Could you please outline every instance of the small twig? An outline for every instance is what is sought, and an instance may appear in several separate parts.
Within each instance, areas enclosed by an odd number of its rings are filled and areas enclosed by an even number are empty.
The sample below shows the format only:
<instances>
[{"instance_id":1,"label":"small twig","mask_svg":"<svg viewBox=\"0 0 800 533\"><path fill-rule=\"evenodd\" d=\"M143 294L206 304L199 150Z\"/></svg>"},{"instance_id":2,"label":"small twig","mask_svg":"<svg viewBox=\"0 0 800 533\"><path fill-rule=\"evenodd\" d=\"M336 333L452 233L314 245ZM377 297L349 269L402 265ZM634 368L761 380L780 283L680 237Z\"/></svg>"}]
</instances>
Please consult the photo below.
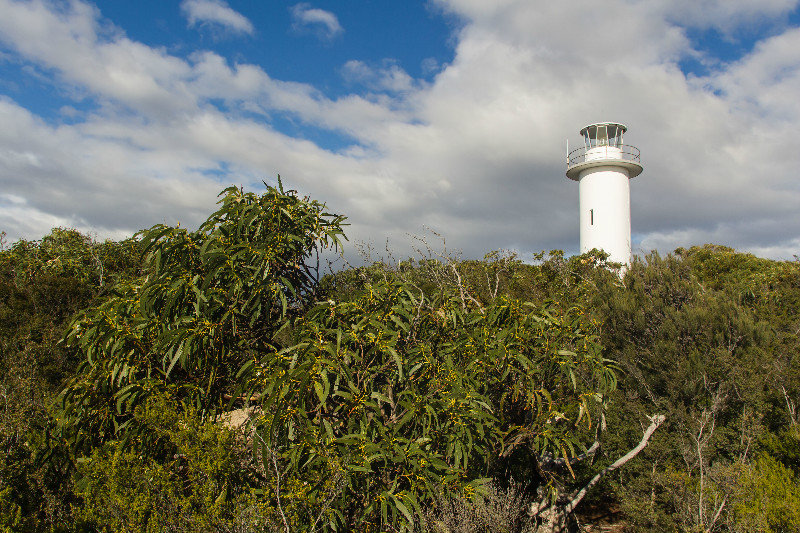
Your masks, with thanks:
<instances>
[{"instance_id":1,"label":"small twig","mask_svg":"<svg viewBox=\"0 0 800 533\"><path fill-rule=\"evenodd\" d=\"M548 452L543 454L540 458L541 468L544 470L551 470L557 467L567 466L567 462L563 457L554 458L552 454ZM574 456L569 459L569 465L573 465L579 462L595 455L600 448L600 444L597 440L585 452Z\"/></svg>"},{"instance_id":2,"label":"small twig","mask_svg":"<svg viewBox=\"0 0 800 533\"><path fill-rule=\"evenodd\" d=\"M276 475L276 497L278 509L282 519L284 526L286 530L286 533L290 533L290 529L284 512L282 508L282 504L280 494L280 480L281 478L279 469L277 464L277 460L275 452L270 448L268 448Z\"/></svg>"},{"instance_id":3,"label":"small twig","mask_svg":"<svg viewBox=\"0 0 800 533\"><path fill-rule=\"evenodd\" d=\"M344 486L344 477L341 471L337 471L336 475L334 479L333 486L330 490L327 497L322 504L315 520L309 531L313 532L317 531L317 525L323 517L325 513L328 509L336 496L340 494L342 489Z\"/></svg>"},{"instance_id":4,"label":"small twig","mask_svg":"<svg viewBox=\"0 0 800 533\"><path fill-rule=\"evenodd\" d=\"M270 459L276 475L276 485L275 489L277 505L286 533L291 533L288 522L282 507L281 494L281 473L277 461L277 454L273 448L267 444L261 435L255 432L255 435L261 443L262 448L267 450L270 455Z\"/></svg>"}]
</instances>

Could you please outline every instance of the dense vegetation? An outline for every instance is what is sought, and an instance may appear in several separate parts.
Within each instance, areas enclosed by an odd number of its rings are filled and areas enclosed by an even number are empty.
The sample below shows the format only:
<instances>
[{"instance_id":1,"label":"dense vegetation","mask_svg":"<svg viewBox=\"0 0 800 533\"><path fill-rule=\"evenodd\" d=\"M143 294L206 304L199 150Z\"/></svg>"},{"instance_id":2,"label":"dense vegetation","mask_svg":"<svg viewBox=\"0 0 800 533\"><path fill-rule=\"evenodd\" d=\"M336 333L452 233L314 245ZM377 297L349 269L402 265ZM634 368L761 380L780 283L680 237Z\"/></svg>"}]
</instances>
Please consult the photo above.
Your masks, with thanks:
<instances>
[{"instance_id":1,"label":"dense vegetation","mask_svg":"<svg viewBox=\"0 0 800 533\"><path fill-rule=\"evenodd\" d=\"M0 531L529 531L588 527L600 518L631 531L800 531L800 263L766 260L713 245L638 258L623 275L598 252L569 258L556 250L525 264L511 254L495 252L478 261L461 261L429 249L416 258L394 264L379 262L318 276L318 252L342 247L344 219L278 185L259 195L232 188L222 192L219 210L195 231L158 225L122 242L97 242L73 230L55 229L40 241L19 241L0 249ZM231 423L236 416L250 417L248 424Z\"/></svg>"}]
</instances>

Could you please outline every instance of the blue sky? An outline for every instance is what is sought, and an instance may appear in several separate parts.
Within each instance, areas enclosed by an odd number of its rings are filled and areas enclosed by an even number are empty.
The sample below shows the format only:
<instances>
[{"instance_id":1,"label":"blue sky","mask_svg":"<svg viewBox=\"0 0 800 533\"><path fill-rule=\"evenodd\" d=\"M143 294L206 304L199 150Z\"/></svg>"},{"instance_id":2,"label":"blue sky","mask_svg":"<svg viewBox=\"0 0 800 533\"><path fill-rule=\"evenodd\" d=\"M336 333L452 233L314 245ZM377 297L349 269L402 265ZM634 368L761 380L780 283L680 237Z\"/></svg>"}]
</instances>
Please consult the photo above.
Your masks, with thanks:
<instances>
[{"instance_id":1,"label":"blue sky","mask_svg":"<svg viewBox=\"0 0 800 533\"><path fill-rule=\"evenodd\" d=\"M129 39L165 50L171 55L188 60L199 51L213 51L233 63L258 65L275 78L312 85L333 99L361 89L358 76L347 68L348 61L359 61L369 68L398 68L419 82L430 82L443 64L453 58L453 31L458 30L459 20L435 6L421 2L353 1L319 2L315 4L272 2L170 2L142 0L135 2L109 2L95 3L107 32L123 32ZM57 121L65 118L60 111L64 105L88 112L96 105L92 98L76 99L73 93L57 83L43 82L44 73L23 58L8 59L0 64L0 74L6 94L48 120ZM328 149L340 149L353 139L299 124L281 116L272 116L270 123L284 133L308 138ZM229 22L192 18L190 7L204 4L241 15L242 27ZM328 19L305 21L302 15L315 12L330 15ZM334 19L339 26L332 29L325 23Z\"/></svg>"},{"instance_id":2,"label":"blue sky","mask_svg":"<svg viewBox=\"0 0 800 533\"><path fill-rule=\"evenodd\" d=\"M115 239L160 222L196 226L213 208L216 193L232 182L258 191L262 179L273 180L279 172L288 185L321 200L350 218L350 239L408 254L415 236L434 230L447 238L447 247L474 258L499 247L525 253L554 248L577 251L577 186L564 177L564 145L587 123L610 120L629 125L626 141L642 149L645 172L631 183L634 248L639 252L713 242L771 257L789 258L800 252L800 183L795 177L800 155L794 141L800 121L800 15L798 0L577 0L570 2L519 0L435 0L415 2L333 0L304 2L196 0L118 2L0 0L0 228L10 239L39 237L55 226L69 226Z\"/></svg>"}]
</instances>

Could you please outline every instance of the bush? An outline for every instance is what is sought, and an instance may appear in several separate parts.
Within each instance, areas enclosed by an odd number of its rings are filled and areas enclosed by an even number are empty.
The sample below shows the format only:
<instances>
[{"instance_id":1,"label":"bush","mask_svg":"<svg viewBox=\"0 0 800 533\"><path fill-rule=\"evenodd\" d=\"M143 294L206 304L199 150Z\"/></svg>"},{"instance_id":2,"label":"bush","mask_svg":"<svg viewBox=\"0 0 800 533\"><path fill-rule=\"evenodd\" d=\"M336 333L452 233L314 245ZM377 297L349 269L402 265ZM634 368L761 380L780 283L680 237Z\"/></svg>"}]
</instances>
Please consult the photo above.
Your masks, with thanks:
<instances>
[{"instance_id":1,"label":"bush","mask_svg":"<svg viewBox=\"0 0 800 533\"><path fill-rule=\"evenodd\" d=\"M76 517L104 531L219 531L234 524L240 511L251 504L251 495L247 489L256 475L255 468L244 448L241 436L210 420L202 418L190 407L175 408L173 399L158 395L136 409L135 418L154 436L146 440L114 440L96 448L90 456L79 460L77 472L77 493L83 500Z\"/></svg>"},{"instance_id":2,"label":"bush","mask_svg":"<svg viewBox=\"0 0 800 533\"><path fill-rule=\"evenodd\" d=\"M738 482L738 490L734 492L735 530L742 533L757 531L767 533L775 533L800 531L800 480L788 469L772 457L762 454L752 463L744 467Z\"/></svg>"},{"instance_id":3,"label":"bush","mask_svg":"<svg viewBox=\"0 0 800 533\"><path fill-rule=\"evenodd\" d=\"M506 489L493 484L488 486L484 492L472 498L460 497L440 498L430 507L426 507L420 518L416 531L420 533L533 533L535 526L528 515L530 499L521 485L512 485Z\"/></svg>"},{"instance_id":4,"label":"bush","mask_svg":"<svg viewBox=\"0 0 800 533\"><path fill-rule=\"evenodd\" d=\"M250 367L250 389L259 393L266 413L257 431L277 472L286 472L283 484L306 482L307 489L294 498L323 500L318 482L337 470L344 470L343 488L332 502L327 524L337 530L409 530L421 509L440 497L454 497L477 493L493 474L524 476L531 489L551 479L539 476L532 454L550 454L554 457L573 456L581 449L581 429L596 416L598 403L615 385L615 376L596 341L596 328L580 307L537 306L503 298L480 308L451 293L428 298L415 287L398 281L371 282L361 295L343 303L322 302L291 324L292 341L286 349L259 354Z\"/></svg>"}]
</instances>

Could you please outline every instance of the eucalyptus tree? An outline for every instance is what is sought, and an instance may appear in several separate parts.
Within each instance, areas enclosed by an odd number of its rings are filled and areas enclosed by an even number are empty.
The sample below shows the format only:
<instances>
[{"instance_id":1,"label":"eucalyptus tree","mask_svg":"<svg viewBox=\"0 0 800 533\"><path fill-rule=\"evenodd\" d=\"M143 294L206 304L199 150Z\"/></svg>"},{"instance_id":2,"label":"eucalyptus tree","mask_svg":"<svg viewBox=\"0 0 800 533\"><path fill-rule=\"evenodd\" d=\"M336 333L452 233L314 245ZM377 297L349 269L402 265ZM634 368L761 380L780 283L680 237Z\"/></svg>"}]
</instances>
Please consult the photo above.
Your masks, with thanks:
<instances>
[{"instance_id":1,"label":"eucalyptus tree","mask_svg":"<svg viewBox=\"0 0 800 533\"><path fill-rule=\"evenodd\" d=\"M346 302L323 301L292 323L292 340L285 349L267 352L242 370L250 390L258 393L265 413L256 429L257 447L269 472L277 513L287 532L322 527L334 530L383 531L410 530L423 509L442 497L481 493L493 477L524 476L528 490L551 486L553 473L538 471L535 457L572 458L583 451L580 428L597 424L602 397L614 388L616 381L611 363L603 358L595 325L580 307L539 306L502 297L480 307L456 290L429 298L412 284L391 278L368 284L359 296Z\"/></svg>"},{"instance_id":2,"label":"eucalyptus tree","mask_svg":"<svg viewBox=\"0 0 800 533\"><path fill-rule=\"evenodd\" d=\"M61 424L65 437L76 445L90 444L121 437L133 429L135 407L150 395L164 393L175 399L191 404L198 413L212 414L225 407L227 400L236 396L236 375L244 363L275 349L274 335L289 316L302 313L316 287L316 275L308 260L321 249L340 246L344 217L326 213L325 205L285 190L279 180L278 187L267 186L267 193L259 195L232 187L221 192L220 207L195 231L159 224L139 234L144 255L144 276L116 286L111 297L80 315L72 325L66 341L79 349L85 358L79 373L63 391Z\"/></svg>"}]
</instances>

